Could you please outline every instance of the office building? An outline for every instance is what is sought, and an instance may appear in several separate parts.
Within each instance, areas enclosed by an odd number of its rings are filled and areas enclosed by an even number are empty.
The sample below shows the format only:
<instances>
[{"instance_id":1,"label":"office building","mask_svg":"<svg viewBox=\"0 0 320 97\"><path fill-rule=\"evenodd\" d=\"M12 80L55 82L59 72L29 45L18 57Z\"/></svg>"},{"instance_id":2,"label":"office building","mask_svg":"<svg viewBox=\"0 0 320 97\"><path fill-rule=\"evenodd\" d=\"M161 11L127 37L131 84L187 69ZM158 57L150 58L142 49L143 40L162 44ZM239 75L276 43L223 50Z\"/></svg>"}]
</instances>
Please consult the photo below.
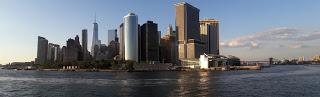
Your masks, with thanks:
<instances>
[{"instance_id":1,"label":"office building","mask_svg":"<svg viewBox=\"0 0 320 97\"><path fill-rule=\"evenodd\" d=\"M169 25L169 28L168 26L167 31L163 37L161 38L160 43L160 61L164 63L177 63L177 46L176 33L173 29L171 25Z\"/></svg>"},{"instance_id":2,"label":"office building","mask_svg":"<svg viewBox=\"0 0 320 97\"><path fill-rule=\"evenodd\" d=\"M219 55L219 21L214 19L203 19L205 20L200 20L200 34L201 40L204 44L202 48L202 53L210 54L214 54Z\"/></svg>"},{"instance_id":3,"label":"office building","mask_svg":"<svg viewBox=\"0 0 320 97\"><path fill-rule=\"evenodd\" d=\"M117 29L111 29L113 30L108 30L108 46L111 42L112 41L117 41Z\"/></svg>"},{"instance_id":4,"label":"office building","mask_svg":"<svg viewBox=\"0 0 320 97\"><path fill-rule=\"evenodd\" d=\"M50 43L49 42L47 53L47 63L53 64L54 63L60 62L60 46L56 44Z\"/></svg>"},{"instance_id":5,"label":"office building","mask_svg":"<svg viewBox=\"0 0 320 97\"><path fill-rule=\"evenodd\" d=\"M36 64L45 64L47 60L47 56L48 44L48 40L43 37L39 36L38 37L37 55L37 58L35 60Z\"/></svg>"},{"instance_id":6,"label":"office building","mask_svg":"<svg viewBox=\"0 0 320 97\"><path fill-rule=\"evenodd\" d=\"M158 24L155 23L151 21L147 21L147 22L143 24L140 28L141 29L140 38L140 48L139 48L141 52L140 51L140 55L141 61L159 61L159 48L160 38L160 34L158 30Z\"/></svg>"},{"instance_id":7,"label":"office building","mask_svg":"<svg viewBox=\"0 0 320 97\"><path fill-rule=\"evenodd\" d=\"M98 23L96 22L96 18L95 16L95 20L93 24L93 39L92 40L91 53L93 57L95 53L96 54L94 50L95 49L95 45L96 46L100 47L100 43L98 37Z\"/></svg>"},{"instance_id":8,"label":"office building","mask_svg":"<svg viewBox=\"0 0 320 97\"><path fill-rule=\"evenodd\" d=\"M178 58L181 59L197 59L200 57L200 53L202 44L200 40L200 36L199 31L200 33L199 16L199 9L185 2L182 2L175 5L176 9L176 30L178 34Z\"/></svg>"},{"instance_id":9,"label":"office building","mask_svg":"<svg viewBox=\"0 0 320 97\"><path fill-rule=\"evenodd\" d=\"M83 29L82 32L82 46L83 60L87 60L89 57L89 53L87 48L88 40L88 33L87 29Z\"/></svg>"},{"instance_id":10,"label":"office building","mask_svg":"<svg viewBox=\"0 0 320 97\"><path fill-rule=\"evenodd\" d=\"M67 45L62 48L63 58L63 62L79 61L81 61L83 57L81 45L80 44L78 35L74 38L76 39L68 39L67 41Z\"/></svg>"},{"instance_id":11,"label":"office building","mask_svg":"<svg viewBox=\"0 0 320 97\"><path fill-rule=\"evenodd\" d=\"M124 55L125 57L124 53L125 55L124 48L125 47L124 40L124 25L122 22L119 27L119 31L118 29L119 33L119 58L122 60L124 60Z\"/></svg>"},{"instance_id":12,"label":"office building","mask_svg":"<svg viewBox=\"0 0 320 97\"><path fill-rule=\"evenodd\" d=\"M129 13L128 15L124 16L124 33L125 55L125 60L130 60L138 62L139 57L138 52L138 16L133 13Z\"/></svg>"}]
</instances>

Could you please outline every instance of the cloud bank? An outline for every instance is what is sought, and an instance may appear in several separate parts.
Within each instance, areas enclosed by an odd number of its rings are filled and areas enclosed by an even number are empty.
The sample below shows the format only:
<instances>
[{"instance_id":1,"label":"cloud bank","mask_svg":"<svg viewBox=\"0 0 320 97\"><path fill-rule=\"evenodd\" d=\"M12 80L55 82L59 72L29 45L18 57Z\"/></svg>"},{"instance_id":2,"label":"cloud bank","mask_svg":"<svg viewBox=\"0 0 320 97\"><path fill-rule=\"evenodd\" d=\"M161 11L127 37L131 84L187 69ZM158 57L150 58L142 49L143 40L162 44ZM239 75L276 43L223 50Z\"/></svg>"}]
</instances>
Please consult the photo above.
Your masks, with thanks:
<instances>
[{"instance_id":1,"label":"cloud bank","mask_svg":"<svg viewBox=\"0 0 320 97\"><path fill-rule=\"evenodd\" d=\"M300 29L294 28L282 27L278 27L280 28L274 28L266 31L254 33L253 34L244 36L229 40L221 42L220 44L222 47L237 48L241 47L254 48L259 48L264 44L276 44L280 46L280 47L295 48L303 48L308 47L308 46L301 44L296 44L298 43L311 41L315 40L320 39L320 32L318 31L308 32ZM287 44L291 42L294 44ZM287 42L282 42L285 41Z\"/></svg>"}]
</instances>

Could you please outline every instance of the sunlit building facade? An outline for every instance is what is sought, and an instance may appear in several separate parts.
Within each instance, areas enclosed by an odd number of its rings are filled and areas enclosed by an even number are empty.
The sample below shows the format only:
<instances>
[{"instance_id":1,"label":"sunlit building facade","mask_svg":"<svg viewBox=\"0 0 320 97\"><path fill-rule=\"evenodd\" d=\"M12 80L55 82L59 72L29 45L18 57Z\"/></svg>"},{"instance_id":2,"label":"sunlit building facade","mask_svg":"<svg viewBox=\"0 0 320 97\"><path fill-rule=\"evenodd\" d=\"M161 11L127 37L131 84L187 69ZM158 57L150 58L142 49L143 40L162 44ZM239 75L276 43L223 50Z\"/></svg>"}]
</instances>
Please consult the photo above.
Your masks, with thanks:
<instances>
[{"instance_id":1,"label":"sunlit building facade","mask_svg":"<svg viewBox=\"0 0 320 97\"><path fill-rule=\"evenodd\" d=\"M204 44L202 48L202 53L210 54L214 54L219 55L219 21L214 19L203 19L205 20L200 20L200 36L201 40Z\"/></svg>"},{"instance_id":2,"label":"sunlit building facade","mask_svg":"<svg viewBox=\"0 0 320 97\"><path fill-rule=\"evenodd\" d=\"M138 45L138 16L133 13L129 13L128 15L124 16L124 33L125 55L125 60L130 60L138 62L139 58Z\"/></svg>"},{"instance_id":3,"label":"sunlit building facade","mask_svg":"<svg viewBox=\"0 0 320 97\"><path fill-rule=\"evenodd\" d=\"M200 53L202 44L200 40L200 36L199 13L199 9L185 2L181 2L181 3L176 4L176 29L178 37L178 58L181 59L197 59L200 57Z\"/></svg>"}]
</instances>

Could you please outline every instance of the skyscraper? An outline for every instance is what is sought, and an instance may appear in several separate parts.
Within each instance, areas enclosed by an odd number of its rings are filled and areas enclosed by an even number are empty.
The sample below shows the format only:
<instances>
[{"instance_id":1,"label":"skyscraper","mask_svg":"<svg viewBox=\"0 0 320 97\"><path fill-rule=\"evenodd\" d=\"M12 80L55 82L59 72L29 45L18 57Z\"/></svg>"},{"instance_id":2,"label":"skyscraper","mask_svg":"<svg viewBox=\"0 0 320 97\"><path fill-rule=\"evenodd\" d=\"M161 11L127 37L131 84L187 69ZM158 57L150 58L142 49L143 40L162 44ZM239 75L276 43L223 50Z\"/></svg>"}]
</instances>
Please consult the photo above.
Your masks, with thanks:
<instances>
[{"instance_id":1,"label":"skyscraper","mask_svg":"<svg viewBox=\"0 0 320 97\"><path fill-rule=\"evenodd\" d=\"M49 42L47 53L47 63L55 63L60 61L60 57L59 59L60 55L60 46L56 44L50 43Z\"/></svg>"},{"instance_id":2,"label":"skyscraper","mask_svg":"<svg viewBox=\"0 0 320 97\"><path fill-rule=\"evenodd\" d=\"M158 30L158 24L155 23L151 21L147 21L147 22L143 24L140 28L141 28L140 39L140 48L139 48L141 52L140 52L141 54L140 55L141 61L159 61L159 48L160 34Z\"/></svg>"},{"instance_id":3,"label":"skyscraper","mask_svg":"<svg viewBox=\"0 0 320 97\"><path fill-rule=\"evenodd\" d=\"M124 33L125 55L125 60L132 60L138 62L139 57L138 50L138 16L133 13L129 13L128 15L124 16Z\"/></svg>"},{"instance_id":4,"label":"skyscraper","mask_svg":"<svg viewBox=\"0 0 320 97\"><path fill-rule=\"evenodd\" d=\"M111 41L116 41L117 35L117 29L111 29L113 30L108 30L108 43L109 45Z\"/></svg>"},{"instance_id":5,"label":"skyscraper","mask_svg":"<svg viewBox=\"0 0 320 97\"><path fill-rule=\"evenodd\" d=\"M38 37L38 42L37 53L37 57L35 61L36 61L36 64L45 64L47 60L47 56L48 44L48 40L43 37L39 36Z\"/></svg>"},{"instance_id":6,"label":"skyscraper","mask_svg":"<svg viewBox=\"0 0 320 97\"><path fill-rule=\"evenodd\" d=\"M168 63L176 63L177 61L177 44L176 35L176 31L173 31L173 29L171 25L169 25L169 28L168 26L167 31L163 37L161 38L160 43L160 61Z\"/></svg>"},{"instance_id":7,"label":"skyscraper","mask_svg":"<svg viewBox=\"0 0 320 97\"><path fill-rule=\"evenodd\" d=\"M202 52L204 53L211 54L215 54L219 55L219 21L214 19L205 19L200 21L200 32L201 40L204 44L203 49L202 47Z\"/></svg>"},{"instance_id":8,"label":"skyscraper","mask_svg":"<svg viewBox=\"0 0 320 97\"><path fill-rule=\"evenodd\" d=\"M119 51L120 59L123 60L124 60L125 52L124 53L125 49L124 51L125 46L124 42L125 44L124 39L124 25L122 22L119 27L119 33L120 37L119 35L120 39L119 41L120 45L119 43L120 47L119 45Z\"/></svg>"},{"instance_id":9,"label":"skyscraper","mask_svg":"<svg viewBox=\"0 0 320 97\"><path fill-rule=\"evenodd\" d=\"M67 62L76 61L82 60L83 57L82 54L83 56L82 52L82 48L80 44L78 35L74 38L76 39L71 39L71 38L67 40L67 45L62 48L63 58L63 62Z\"/></svg>"},{"instance_id":10,"label":"skyscraper","mask_svg":"<svg viewBox=\"0 0 320 97\"><path fill-rule=\"evenodd\" d=\"M92 40L91 53L93 57L95 53L94 49L96 45L99 47L100 47L100 45L98 37L98 23L96 22L96 18L95 16L95 20L93 24L93 39Z\"/></svg>"},{"instance_id":11,"label":"skyscraper","mask_svg":"<svg viewBox=\"0 0 320 97\"><path fill-rule=\"evenodd\" d=\"M83 59L84 60L88 59L88 54L89 54L87 49L88 37L87 29L83 29L82 32L82 45Z\"/></svg>"},{"instance_id":12,"label":"skyscraper","mask_svg":"<svg viewBox=\"0 0 320 97\"><path fill-rule=\"evenodd\" d=\"M178 53L179 59L193 59L198 58L200 57L201 45L200 36L199 31L200 33L199 18L199 9L185 2L182 2L175 5L176 7L176 30L178 34Z\"/></svg>"}]
</instances>

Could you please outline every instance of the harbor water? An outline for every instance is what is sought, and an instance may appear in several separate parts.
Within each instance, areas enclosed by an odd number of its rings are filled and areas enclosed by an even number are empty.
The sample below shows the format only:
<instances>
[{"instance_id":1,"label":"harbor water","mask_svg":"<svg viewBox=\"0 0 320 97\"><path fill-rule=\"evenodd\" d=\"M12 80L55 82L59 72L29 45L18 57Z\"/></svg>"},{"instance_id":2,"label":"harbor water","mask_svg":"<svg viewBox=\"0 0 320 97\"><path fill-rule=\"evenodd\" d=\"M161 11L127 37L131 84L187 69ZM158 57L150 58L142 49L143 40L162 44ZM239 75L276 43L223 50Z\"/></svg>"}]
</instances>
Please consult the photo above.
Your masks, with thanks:
<instances>
[{"instance_id":1,"label":"harbor water","mask_svg":"<svg viewBox=\"0 0 320 97\"><path fill-rule=\"evenodd\" d=\"M196 96L209 97L320 97L320 65L302 65L288 66L284 65L282 66L274 66L260 70L221 71L217 72L198 72L194 71L186 72L169 71L157 72L72 72L50 71L26 71L4 70L0 69L0 97L192 97Z\"/></svg>"}]
</instances>

